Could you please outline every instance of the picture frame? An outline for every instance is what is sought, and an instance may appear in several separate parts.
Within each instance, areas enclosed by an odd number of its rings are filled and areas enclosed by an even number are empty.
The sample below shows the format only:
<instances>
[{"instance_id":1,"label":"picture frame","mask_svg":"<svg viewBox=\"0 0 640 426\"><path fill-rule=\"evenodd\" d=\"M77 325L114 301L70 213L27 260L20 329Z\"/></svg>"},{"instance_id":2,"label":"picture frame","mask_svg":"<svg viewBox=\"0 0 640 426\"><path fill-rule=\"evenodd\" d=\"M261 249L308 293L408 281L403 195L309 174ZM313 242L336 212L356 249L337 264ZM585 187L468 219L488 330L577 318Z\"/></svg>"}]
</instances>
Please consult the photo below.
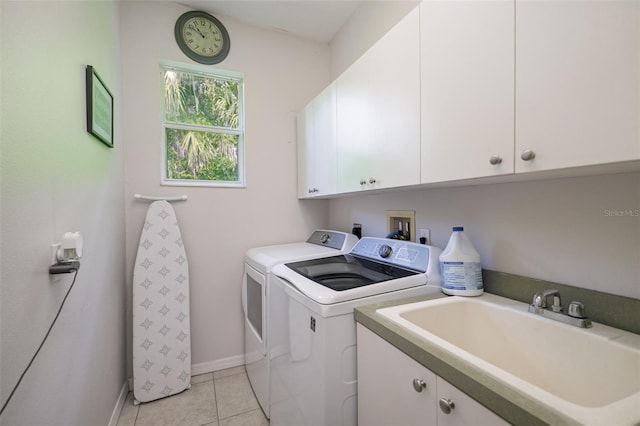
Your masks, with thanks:
<instances>
[{"instance_id":1,"label":"picture frame","mask_svg":"<svg viewBox=\"0 0 640 426\"><path fill-rule=\"evenodd\" d=\"M114 145L114 110L113 95L98 74L93 66L87 64L86 69L86 114L87 132L91 134L112 149Z\"/></svg>"}]
</instances>

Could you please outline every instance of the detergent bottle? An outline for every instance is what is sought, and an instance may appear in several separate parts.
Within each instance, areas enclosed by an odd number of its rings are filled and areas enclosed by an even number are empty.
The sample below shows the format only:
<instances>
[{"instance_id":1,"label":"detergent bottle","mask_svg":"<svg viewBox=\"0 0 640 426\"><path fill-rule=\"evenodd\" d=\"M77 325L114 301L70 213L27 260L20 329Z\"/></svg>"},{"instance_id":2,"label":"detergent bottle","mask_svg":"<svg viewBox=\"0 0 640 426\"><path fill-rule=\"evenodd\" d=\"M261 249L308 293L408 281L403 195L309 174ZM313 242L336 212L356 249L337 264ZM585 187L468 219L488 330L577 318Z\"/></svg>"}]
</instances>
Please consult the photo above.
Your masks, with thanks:
<instances>
[{"instance_id":1,"label":"detergent bottle","mask_svg":"<svg viewBox=\"0 0 640 426\"><path fill-rule=\"evenodd\" d=\"M445 249L439 257L442 283L442 291L446 294L464 296L477 296L483 293L482 269L480 256L465 233L463 227L453 227L453 232Z\"/></svg>"}]
</instances>

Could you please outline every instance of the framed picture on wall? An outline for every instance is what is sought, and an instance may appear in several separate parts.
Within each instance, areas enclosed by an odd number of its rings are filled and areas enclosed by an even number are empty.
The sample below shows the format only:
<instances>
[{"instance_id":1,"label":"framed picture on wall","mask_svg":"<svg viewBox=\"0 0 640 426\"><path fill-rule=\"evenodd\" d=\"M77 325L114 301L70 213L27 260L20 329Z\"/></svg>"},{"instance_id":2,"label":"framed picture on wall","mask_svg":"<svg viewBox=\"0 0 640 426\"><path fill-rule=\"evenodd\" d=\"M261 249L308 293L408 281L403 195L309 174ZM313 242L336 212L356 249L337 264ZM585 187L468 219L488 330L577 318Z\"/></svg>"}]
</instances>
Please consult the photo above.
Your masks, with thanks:
<instances>
[{"instance_id":1,"label":"framed picture on wall","mask_svg":"<svg viewBox=\"0 0 640 426\"><path fill-rule=\"evenodd\" d=\"M113 119L114 113L113 100L113 96L105 84L95 70L93 66L87 64L86 71L86 95L87 131L111 148L113 147Z\"/></svg>"}]
</instances>

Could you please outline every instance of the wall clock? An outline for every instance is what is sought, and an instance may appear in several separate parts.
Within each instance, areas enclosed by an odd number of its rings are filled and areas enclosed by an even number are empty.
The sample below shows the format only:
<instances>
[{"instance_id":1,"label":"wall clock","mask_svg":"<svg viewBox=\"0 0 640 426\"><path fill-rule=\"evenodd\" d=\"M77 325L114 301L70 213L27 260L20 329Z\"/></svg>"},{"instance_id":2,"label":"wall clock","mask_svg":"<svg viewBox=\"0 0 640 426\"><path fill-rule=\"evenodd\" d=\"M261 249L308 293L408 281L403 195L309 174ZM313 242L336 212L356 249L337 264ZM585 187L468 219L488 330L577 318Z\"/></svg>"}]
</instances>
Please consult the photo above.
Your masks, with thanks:
<instances>
[{"instance_id":1,"label":"wall clock","mask_svg":"<svg viewBox=\"0 0 640 426\"><path fill-rule=\"evenodd\" d=\"M210 65L218 63L225 59L229 52L230 48L230 40L228 32L221 22L213 16L203 11L190 11L181 15L176 22L174 32L177 43L181 50L190 58L197 62Z\"/></svg>"}]
</instances>

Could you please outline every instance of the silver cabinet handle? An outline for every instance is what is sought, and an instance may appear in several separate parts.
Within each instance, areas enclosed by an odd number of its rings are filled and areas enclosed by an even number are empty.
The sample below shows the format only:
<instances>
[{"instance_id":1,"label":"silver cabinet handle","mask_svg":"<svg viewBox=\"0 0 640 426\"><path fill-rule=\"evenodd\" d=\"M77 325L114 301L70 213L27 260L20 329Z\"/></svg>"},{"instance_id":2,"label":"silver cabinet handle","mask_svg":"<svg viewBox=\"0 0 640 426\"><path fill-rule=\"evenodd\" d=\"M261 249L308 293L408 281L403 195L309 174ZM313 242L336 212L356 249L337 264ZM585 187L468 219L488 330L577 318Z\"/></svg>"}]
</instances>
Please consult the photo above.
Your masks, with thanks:
<instances>
[{"instance_id":1,"label":"silver cabinet handle","mask_svg":"<svg viewBox=\"0 0 640 426\"><path fill-rule=\"evenodd\" d=\"M449 399L443 398L442 397L439 401L439 406L442 411L446 414L450 414L451 412L455 407L455 405L453 401Z\"/></svg>"},{"instance_id":2,"label":"silver cabinet handle","mask_svg":"<svg viewBox=\"0 0 640 426\"><path fill-rule=\"evenodd\" d=\"M372 184L376 183L376 179L375 179L371 177L369 180L369 183Z\"/></svg>"},{"instance_id":3,"label":"silver cabinet handle","mask_svg":"<svg viewBox=\"0 0 640 426\"><path fill-rule=\"evenodd\" d=\"M360 185L365 185L367 183L365 179L361 179L360 181Z\"/></svg>"},{"instance_id":4,"label":"silver cabinet handle","mask_svg":"<svg viewBox=\"0 0 640 426\"><path fill-rule=\"evenodd\" d=\"M495 154L493 155L491 155L489 161L491 165L497 165L501 163L502 162L502 158L499 155Z\"/></svg>"},{"instance_id":5,"label":"silver cabinet handle","mask_svg":"<svg viewBox=\"0 0 640 426\"><path fill-rule=\"evenodd\" d=\"M524 161L529 161L534 159L535 158L535 154L532 150L528 149L525 150L521 152L521 159Z\"/></svg>"},{"instance_id":6,"label":"silver cabinet handle","mask_svg":"<svg viewBox=\"0 0 640 426\"><path fill-rule=\"evenodd\" d=\"M426 382L424 380L416 378L414 378L412 383L414 388L416 392L422 392L427 386Z\"/></svg>"}]
</instances>

